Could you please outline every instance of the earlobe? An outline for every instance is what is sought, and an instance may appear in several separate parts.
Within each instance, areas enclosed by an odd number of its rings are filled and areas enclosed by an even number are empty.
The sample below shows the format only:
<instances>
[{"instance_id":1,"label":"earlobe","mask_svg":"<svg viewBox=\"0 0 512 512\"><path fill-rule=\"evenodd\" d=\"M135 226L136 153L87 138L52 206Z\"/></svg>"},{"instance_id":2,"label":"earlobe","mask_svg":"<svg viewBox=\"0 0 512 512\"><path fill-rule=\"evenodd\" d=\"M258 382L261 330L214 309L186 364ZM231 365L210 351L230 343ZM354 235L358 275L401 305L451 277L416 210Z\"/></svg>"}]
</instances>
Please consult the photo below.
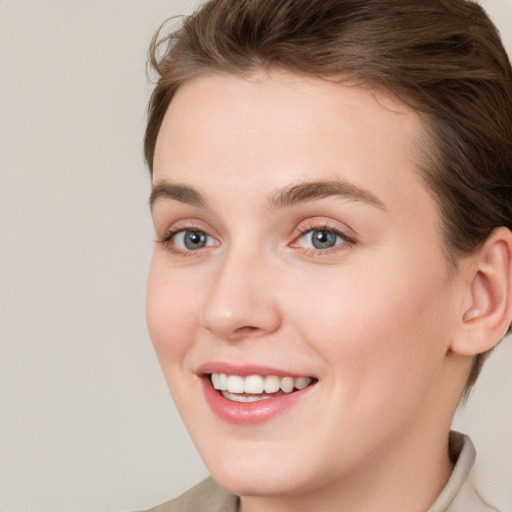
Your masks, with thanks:
<instances>
[{"instance_id":1,"label":"earlobe","mask_svg":"<svg viewBox=\"0 0 512 512\"><path fill-rule=\"evenodd\" d=\"M464 308L460 328L452 342L451 347L452 351L461 355L472 356L492 349L503 337L506 333L512 320L512 233L506 227L501 227L494 230L481 248L471 259L471 263L466 270L468 274L468 285L467 290L469 307Z\"/></svg>"}]
</instances>

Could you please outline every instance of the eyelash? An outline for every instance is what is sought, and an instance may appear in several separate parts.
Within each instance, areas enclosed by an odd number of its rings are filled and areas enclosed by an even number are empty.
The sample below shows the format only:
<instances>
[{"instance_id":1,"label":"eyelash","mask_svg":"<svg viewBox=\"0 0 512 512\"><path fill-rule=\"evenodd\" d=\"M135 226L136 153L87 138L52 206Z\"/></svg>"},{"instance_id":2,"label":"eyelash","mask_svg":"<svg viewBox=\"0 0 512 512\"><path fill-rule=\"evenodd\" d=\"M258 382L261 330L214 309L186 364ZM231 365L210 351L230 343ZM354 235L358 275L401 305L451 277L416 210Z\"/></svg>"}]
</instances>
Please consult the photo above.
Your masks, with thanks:
<instances>
[{"instance_id":1,"label":"eyelash","mask_svg":"<svg viewBox=\"0 0 512 512\"><path fill-rule=\"evenodd\" d=\"M355 239L339 229L327 223L317 224L313 224L304 226L299 230L299 234L292 243L295 244L296 242L307 234L314 231L324 231L335 235L345 240L341 243L325 249L310 249L304 248L302 249L307 256L322 256L331 254L354 246L357 242Z\"/></svg>"},{"instance_id":2,"label":"eyelash","mask_svg":"<svg viewBox=\"0 0 512 512\"><path fill-rule=\"evenodd\" d=\"M199 251L198 249L194 250L189 250L175 249L170 242L180 233L187 232L198 232L206 234L208 237L213 238L203 229L198 226L190 225L177 228L172 228L166 231L156 242L162 246L174 255L185 257L196 256Z\"/></svg>"},{"instance_id":3,"label":"eyelash","mask_svg":"<svg viewBox=\"0 0 512 512\"><path fill-rule=\"evenodd\" d=\"M315 256L331 254L353 246L357 243L355 239L339 229L326 223L321 224L311 224L300 229L298 234L294 239L291 246L307 234L313 231L325 231L343 239L343 243L337 244L331 247L324 249L318 249L302 248L302 251L308 256ZM195 231L202 233L211 238L214 238L201 228L191 225L182 227L169 229L156 242L175 255L184 256L182 257L196 256L200 249L191 250L175 249L170 243L179 233Z\"/></svg>"}]
</instances>

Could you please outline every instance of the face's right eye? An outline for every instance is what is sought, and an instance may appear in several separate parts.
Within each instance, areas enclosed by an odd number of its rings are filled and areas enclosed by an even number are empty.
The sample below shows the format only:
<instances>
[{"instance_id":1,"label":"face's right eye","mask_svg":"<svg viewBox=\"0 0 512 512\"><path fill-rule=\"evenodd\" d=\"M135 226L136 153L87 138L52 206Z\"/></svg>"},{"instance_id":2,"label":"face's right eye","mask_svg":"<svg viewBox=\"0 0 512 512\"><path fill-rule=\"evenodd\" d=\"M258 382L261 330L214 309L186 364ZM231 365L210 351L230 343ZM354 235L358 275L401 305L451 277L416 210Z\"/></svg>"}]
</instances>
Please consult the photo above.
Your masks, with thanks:
<instances>
[{"instance_id":1,"label":"face's right eye","mask_svg":"<svg viewBox=\"0 0 512 512\"><path fill-rule=\"evenodd\" d=\"M193 251L207 247L216 245L215 239L205 232L198 230L192 230L182 229L168 235L166 243L172 245L173 249L180 251Z\"/></svg>"}]
</instances>

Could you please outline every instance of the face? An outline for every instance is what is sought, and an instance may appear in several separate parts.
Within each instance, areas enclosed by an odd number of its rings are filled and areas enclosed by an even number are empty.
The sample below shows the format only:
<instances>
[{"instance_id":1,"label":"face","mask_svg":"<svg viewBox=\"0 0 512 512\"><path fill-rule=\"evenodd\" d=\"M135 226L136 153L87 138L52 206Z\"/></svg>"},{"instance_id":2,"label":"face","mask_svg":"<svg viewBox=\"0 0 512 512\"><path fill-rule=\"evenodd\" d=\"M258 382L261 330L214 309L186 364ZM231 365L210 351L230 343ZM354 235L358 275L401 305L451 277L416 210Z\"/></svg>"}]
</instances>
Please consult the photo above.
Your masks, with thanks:
<instances>
[{"instance_id":1,"label":"face","mask_svg":"<svg viewBox=\"0 0 512 512\"><path fill-rule=\"evenodd\" d=\"M281 72L244 79L217 75L202 76L182 85L169 106L157 141L154 165L152 209L156 238L148 285L147 316L150 334L174 400L205 463L219 483L236 494L276 495L312 491L380 468L415 448L445 413L438 401L452 328L456 286L443 256L437 207L419 175L416 159L422 132L418 117L400 104L362 89Z\"/></svg>"}]
</instances>

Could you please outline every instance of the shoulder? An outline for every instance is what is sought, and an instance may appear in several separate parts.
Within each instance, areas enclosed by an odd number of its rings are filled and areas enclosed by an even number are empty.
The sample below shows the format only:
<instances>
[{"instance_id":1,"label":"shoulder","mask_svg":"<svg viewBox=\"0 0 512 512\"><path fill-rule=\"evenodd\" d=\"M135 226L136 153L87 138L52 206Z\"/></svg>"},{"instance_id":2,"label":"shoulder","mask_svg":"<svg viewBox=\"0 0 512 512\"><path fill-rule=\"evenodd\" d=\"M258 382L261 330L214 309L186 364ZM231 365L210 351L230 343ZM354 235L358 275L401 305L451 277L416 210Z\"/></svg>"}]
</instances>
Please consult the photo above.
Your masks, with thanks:
<instances>
[{"instance_id":1,"label":"shoulder","mask_svg":"<svg viewBox=\"0 0 512 512\"><path fill-rule=\"evenodd\" d=\"M218 486L210 476L177 498L162 504L151 509L145 512L237 512L238 506L238 497L228 493Z\"/></svg>"}]
</instances>

